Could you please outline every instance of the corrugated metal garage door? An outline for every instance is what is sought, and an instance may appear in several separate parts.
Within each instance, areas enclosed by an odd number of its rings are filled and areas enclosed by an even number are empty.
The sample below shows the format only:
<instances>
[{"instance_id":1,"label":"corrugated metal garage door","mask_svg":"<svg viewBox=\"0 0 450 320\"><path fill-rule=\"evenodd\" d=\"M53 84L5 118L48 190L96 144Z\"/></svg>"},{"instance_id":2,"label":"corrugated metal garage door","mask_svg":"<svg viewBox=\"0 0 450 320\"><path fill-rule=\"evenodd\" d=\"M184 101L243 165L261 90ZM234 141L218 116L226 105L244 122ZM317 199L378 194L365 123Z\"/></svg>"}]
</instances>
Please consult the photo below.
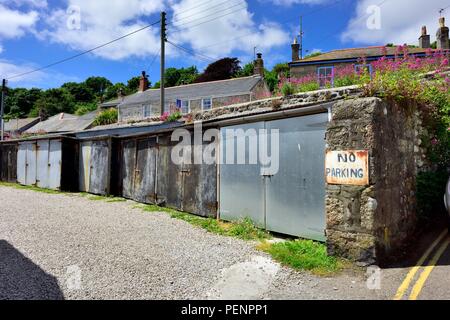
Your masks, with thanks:
<instances>
[{"instance_id":1,"label":"corrugated metal garage door","mask_svg":"<svg viewBox=\"0 0 450 320\"><path fill-rule=\"evenodd\" d=\"M19 143L17 161L17 174L19 184L31 186L35 185L41 188L59 190L61 187L62 151L62 144L61 140L49 140L46 139L29 142Z\"/></svg>"},{"instance_id":2,"label":"corrugated metal garage door","mask_svg":"<svg viewBox=\"0 0 450 320\"><path fill-rule=\"evenodd\" d=\"M325 240L324 232L325 228L325 184L324 175L325 135L328 118L327 113L307 116L222 128L221 152L226 160L225 147L230 140L234 140L235 144L246 137L241 136L237 138L226 135L226 129L254 129L258 134L258 142L261 137L260 129L267 129L269 133L275 129L279 130L279 170L275 172L266 172L261 165L236 165L225 163L220 166L220 218L227 220L233 220L249 216L254 222L270 231L321 241ZM246 150L246 159L248 164L248 144Z\"/></svg>"},{"instance_id":3,"label":"corrugated metal garage door","mask_svg":"<svg viewBox=\"0 0 450 320\"><path fill-rule=\"evenodd\" d=\"M104 139L85 141L81 142L79 162L79 187L80 191L101 195L108 195L110 186L110 173L111 151L111 139Z\"/></svg>"}]
</instances>

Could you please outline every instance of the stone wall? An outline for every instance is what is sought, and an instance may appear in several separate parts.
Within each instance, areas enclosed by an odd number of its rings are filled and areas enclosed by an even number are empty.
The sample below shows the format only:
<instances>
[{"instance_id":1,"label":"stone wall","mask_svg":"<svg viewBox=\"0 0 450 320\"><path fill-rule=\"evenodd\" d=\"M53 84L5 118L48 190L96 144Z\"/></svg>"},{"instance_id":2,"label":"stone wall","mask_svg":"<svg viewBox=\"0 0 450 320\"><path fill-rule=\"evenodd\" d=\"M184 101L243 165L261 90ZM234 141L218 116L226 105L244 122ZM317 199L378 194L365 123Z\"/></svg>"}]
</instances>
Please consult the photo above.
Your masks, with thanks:
<instances>
[{"instance_id":1,"label":"stone wall","mask_svg":"<svg viewBox=\"0 0 450 320\"><path fill-rule=\"evenodd\" d=\"M393 253L403 247L413 233L416 225L415 179L418 167L423 164L424 154L420 147L420 136L421 124L419 114L410 111L407 107L385 102L378 98L362 98L337 102L333 108L333 120L329 123L326 137L328 150L334 151L357 150L369 150L369 158L370 183L366 186L327 185L326 205L328 248L330 254L335 254L366 263L382 262L388 260Z\"/></svg>"}]
</instances>

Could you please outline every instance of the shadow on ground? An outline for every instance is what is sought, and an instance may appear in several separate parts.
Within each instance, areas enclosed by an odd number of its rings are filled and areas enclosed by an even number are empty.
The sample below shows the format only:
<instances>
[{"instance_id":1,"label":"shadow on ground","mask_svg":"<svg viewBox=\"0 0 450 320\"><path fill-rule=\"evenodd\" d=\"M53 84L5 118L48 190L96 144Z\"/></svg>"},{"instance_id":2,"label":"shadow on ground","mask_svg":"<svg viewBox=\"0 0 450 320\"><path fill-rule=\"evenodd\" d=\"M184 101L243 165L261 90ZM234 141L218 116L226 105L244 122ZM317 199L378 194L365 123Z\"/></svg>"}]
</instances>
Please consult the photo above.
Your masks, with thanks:
<instances>
[{"instance_id":1,"label":"shadow on ground","mask_svg":"<svg viewBox=\"0 0 450 320\"><path fill-rule=\"evenodd\" d=\"M47 273L20 252L5 240L0 240L0 300L63 300L64 296L55 277Z\"/></svg>"},{"instance_id":2,"label":"shadow on ground","mask_svg":"<svg viewBox=\"0 0 450 320\"><path fill-rule=\"evenodd\" d=\"M423 255L443 232L447 230L450 223L447 219L447 217L437 217L435 221L432 222L428 225L418 230L418 232L411 238L409 242L404 248L392 255L396 257L387 263L382 265L382 268L386 269L395 268L407 268L416 266L418 261ZM450 237L450 229L448 233L439 243L431 253L425 263L426 265L436 252L439 247L445 242L446 237ZM436 263L436 266L450 266L450 260L443 258L447 255L445 253L442 258ZM450 246L446 249L446 253L450 253Z\"/></svg>"}]
</instances>

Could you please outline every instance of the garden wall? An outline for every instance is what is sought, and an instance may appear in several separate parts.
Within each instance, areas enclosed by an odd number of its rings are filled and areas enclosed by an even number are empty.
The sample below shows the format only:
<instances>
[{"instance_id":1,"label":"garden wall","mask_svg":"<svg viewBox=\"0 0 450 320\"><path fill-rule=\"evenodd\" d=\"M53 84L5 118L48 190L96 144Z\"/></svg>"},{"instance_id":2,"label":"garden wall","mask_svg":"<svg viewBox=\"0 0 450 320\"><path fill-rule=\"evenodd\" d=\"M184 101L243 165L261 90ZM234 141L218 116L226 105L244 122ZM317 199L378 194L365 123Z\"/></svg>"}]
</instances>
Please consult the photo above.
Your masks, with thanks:
<instances>
[{"instance_id":1,"label":"garden wall","mask_svg":"<svg viewBox=\"0 0 450 320\"><path fill-rule=\"evenodd\" d=\"M363 98L337 102L333 108L332 119L327 128L327 148L334 151L355 150L369 150L369 184L364 186L327 184L326 204L328 249L330 254L335 254L366 263L371 263L385 261L397 250L404 246L415 230L416 224L416 175L419 167L424 165L424 153L420 147L421 123L418 112L409 111L406 107L383 101L377 98Z\"/></svg>"}]
</instances>

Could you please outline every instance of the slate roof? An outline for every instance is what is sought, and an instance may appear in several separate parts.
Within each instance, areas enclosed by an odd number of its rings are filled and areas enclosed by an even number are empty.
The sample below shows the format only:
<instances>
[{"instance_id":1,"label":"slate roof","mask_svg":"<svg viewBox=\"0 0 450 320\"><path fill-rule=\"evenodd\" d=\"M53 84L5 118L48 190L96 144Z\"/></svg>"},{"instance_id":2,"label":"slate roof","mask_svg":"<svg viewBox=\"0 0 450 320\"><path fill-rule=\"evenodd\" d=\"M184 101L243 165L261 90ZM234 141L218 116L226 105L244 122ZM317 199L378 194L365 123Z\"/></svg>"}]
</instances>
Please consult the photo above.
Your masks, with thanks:
<instances>
[{"instance_id":1,"label":"slate roof","mask_svg":"<svg viewBox=\"0 0 450 320\"><path fill-rule=\"evenodd\" d=\"M97 111L95 111L82 116L78 116L70 114L65 113L61 113L51 117L45 121L39 123L26 131L26 133L36 134L37 133L48 133L69 132L83 130L89 128L92 124L96 116Z\"/></svg>"},{"instance_id":2,"label":"slate roof","mask_svg":"<svg viewBox=\"0 0 450 320\"><path fill-rule=\"evenodd\" d=\"M5 132L11 132L20 131L18 132L25 130L30 126L38 122L39 122L40 117L36 117L36 118L13 119L10 120L4 123L4 128Z\"/></svg>"},{"instance_id":3,"label":"slate roof","mask_svg":"<svg viewBox=\"0 0 450 320\"><path fill-rule=\"evenodd\" d=\"M235 96L250 93L255 86L263 79L259 76L252 76L247 77L225 80L208 82L171 87L165 89L166 99L169 101L175 101L176 99L191 100L209 97ZM143 92L139 92L125 97L122 99L115 99L102 104L101 107L111 107L119 105L137 105L150 102L156 102L160 100L160 89L150 89Z\"/></svg>"},{"instance_id":4,"label":"slate roof","mask_svg":"<svg viewBox=\"0 0 450 320\"><path fill-rule=\"evenodd\" d=\"M389 55L395 55L398 47L372 46L373 47L354 48L334 50L320 55L292 62L297 64L315 62L326 62L331 60L352 59L356 59L362 57L380 57L386 54ZM427 51L427 49L419 48L408 48L408 52L411 54L425 54Z\"/></svg>"}]
</instances>

